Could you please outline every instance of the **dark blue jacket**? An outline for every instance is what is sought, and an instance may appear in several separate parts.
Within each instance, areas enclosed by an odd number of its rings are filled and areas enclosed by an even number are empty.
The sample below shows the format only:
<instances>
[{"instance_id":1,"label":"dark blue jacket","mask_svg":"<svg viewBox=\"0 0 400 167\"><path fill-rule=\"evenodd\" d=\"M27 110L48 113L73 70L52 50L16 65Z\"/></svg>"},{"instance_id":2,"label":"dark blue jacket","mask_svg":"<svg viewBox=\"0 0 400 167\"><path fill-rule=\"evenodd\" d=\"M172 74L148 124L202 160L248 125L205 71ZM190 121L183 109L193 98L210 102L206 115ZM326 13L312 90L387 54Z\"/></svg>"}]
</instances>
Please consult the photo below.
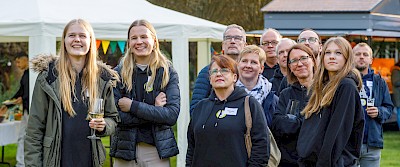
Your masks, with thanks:
<instances>
[{"instance_id":1,"label":"dark blue jacket","mask_svg":"<svg viewBox=\"0 0 400 167\"><path fill-rule=\"evenodd\" d=\"M275 113L278 103L279 99L278 96L276 96L274 91L271 91L267 96L265 100L264 100L262 105L267 122L269 128L272 124L273 114Z\"/></svg>"},{"instance_id":2,"label":"dark blue jacket","mask_svg":"<svg viewBox=\"0 0 400 167\"><path fill-rule=\"evenodd\" d=\"M276 92L275 93L278 97L280 92L278 92L279 90L279 88L281 84L282 80L284 77L282 73L280 68L276 68L273 77L268 81L272 83L272 87L271 90Z\"/></svg>"},{"instance_id":3,"label":"dark blue jacket","mask_svg":"<svg viewBox=\"0 0 400 167\"><path fill-rule=\"evenodd\" d=\"M176 123L180 109L180 96L178 76L175 70L170 65L169 70L170 79L165 89L161 90L161 84L162 80L163 68L157 69L156 79L155 80L152 93L146 97L146 102L151 103L140 102L133 100L131 107L130 112L122 112L117 104L118 111L120 115L121 121L116 129L116 133L113 135L111 144L110 155L113 157L120 158L126 160L136 160L136 141L140 124L141 125L146 124L150 124L155 146L157 148L158 154L161 159L171 157L177 155L179 152L174 136L173 131L171 127ZM114 89L114 94L116 105L121 97L127 97L133 99L136 97L134 87L134 85L130 93L126 89L120 81ZM160 92L165 92L167 99L167 104L162 107L154 106L154 100ZM117 67L115 70L120 74L120 67Z\"/></svg>"},{"instance_id":4,"label":"dark blue jacket","mask_svg":"<svg viewBox=\"0 0 400 167\"><path fill-rule=\"evenodd\" d=\"M371 147L383 148L383 132L382 125L386 120L390 118L393 108L394 108L386 82L380 75L374 74L373 75L373 88L372 97L375 99L374 104L378 109L378 115L376 118L372 118L368 116L366 116L366 120L365 121L366 127L367 129L364 130L368 132L367 136L363 136L368 138L367 141L367 145Z\"/></svg>"},{"instance_id":5,"label":"dark blue jacket","mask_svg":"<svg viewBox=\"0 0 400 167\"><path fill-rule=\"evenodd\" d=\"M209 72L208 74L209 69L209 65L207 65L200 71L195 82L190 105L190 113L192 114L193 109L198 102L203 99L208 97L211 93L212 89L211 88L209 77Z\"/></svg>"}]
</instances>

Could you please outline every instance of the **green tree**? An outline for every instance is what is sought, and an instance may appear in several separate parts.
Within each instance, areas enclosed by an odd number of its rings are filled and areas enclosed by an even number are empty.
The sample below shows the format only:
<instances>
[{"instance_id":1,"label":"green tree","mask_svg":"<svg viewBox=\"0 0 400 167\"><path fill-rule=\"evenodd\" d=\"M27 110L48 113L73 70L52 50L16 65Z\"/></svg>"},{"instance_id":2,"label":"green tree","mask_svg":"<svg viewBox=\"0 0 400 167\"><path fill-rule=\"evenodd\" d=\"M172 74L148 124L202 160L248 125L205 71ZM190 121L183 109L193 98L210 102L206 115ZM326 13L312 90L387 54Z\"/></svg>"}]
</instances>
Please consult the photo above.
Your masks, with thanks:
<instances>
[{"instance_id":1,"label":"green tree","mask_svg":"<svg viewBox=\"0 0 400 167\"><path fill-rule=\"evenodd\" d=\"M261 8L273 0L167 0L169 1L161 0L147 0L156 5L160 6L184 13L194 16L209 20L215 22L227 25L232 24L237 24L242 26L246 31L255 30L259 30L263 29L263 15L261 11Z\"/></svg>"}]
</instances>

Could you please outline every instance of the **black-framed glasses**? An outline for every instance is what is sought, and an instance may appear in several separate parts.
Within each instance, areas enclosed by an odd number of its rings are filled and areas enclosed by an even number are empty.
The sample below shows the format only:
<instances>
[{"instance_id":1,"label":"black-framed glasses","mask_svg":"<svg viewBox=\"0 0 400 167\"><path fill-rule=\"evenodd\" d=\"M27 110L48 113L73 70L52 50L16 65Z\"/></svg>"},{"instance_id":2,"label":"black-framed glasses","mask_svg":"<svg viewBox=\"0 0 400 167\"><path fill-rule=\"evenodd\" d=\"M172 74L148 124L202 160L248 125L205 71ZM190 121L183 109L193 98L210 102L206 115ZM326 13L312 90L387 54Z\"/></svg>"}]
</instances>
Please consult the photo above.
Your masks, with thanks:
<instances>
[{"instance_id":1,"label":"black-framed glasses","mask_svg":"<svg viewBox=\"0 0 400 167\"><path fill-rule=\"evenodd\" d=\"M223 37L224 41L231 41L233 38L235 42L239 42L243 40L243 36L225 36Z\"/></svg>"},{"instance_id":2,"label":"black-framed glasses","mask_svg":"<svg viewBox=\"0 0 400 167\"><path fill-rule=\"evenodd\" d=\"M303 64L307 64L308 62L307 63L309 56L303 56L298 59L293 59L288 61L288 64L291 65L298 65L298 62L301 62Z\"/></svg>"},{"instance_id":3,"label":"black-framed glasses","mask_svg":"<svg viewBox=\"0 0 400 167\"><path fill-rule=\"evenodd\" d=\"M261 46L267 46L272 45L270 46L275 46L280 42L278 41L275 40L271 41L263 41L261 44Z\"/></svg>"},{"instance_id":4,"label":"black-framed glasses","mask_svg":"<svg viewBox=\"0 0 400 167\"><path fill-rule=\"evenodd\" d=\"M209 71L209 75L212 76L216 75L218 72L225 76L226 75L230 73L232 71L228 68L220 68L222 69L217 70L219 69L213 69Z\"/></svg>"},{"instance_id":5,"label":"black-framed glasses","mask_svg":"<svg viewBox=\"0 0 400 167\"><path fill-rule=\"evenodd\" d=\"M304 42L308 41L308 43L314 43L318 41L320 39L313 37L309 37L311 38L300 38L296 41L299 43L306 43Z\"/></svg>"}]
</instances>

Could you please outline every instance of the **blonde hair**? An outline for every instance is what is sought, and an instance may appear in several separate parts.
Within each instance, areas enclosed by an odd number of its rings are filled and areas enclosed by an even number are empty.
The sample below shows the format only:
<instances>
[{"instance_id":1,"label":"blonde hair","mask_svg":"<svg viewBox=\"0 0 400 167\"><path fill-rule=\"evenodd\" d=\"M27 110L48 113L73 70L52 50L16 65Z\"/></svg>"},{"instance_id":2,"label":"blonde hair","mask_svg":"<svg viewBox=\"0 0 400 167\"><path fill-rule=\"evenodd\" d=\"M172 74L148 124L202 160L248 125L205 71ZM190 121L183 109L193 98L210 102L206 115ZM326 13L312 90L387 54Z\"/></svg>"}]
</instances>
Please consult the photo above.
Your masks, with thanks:
<instances>
[{"instance_id":1,"label":"blonde hair","mask_svg":"<svg viewBox=\"0 0 400 167\"><path fill-rule=\"evenodd\" d=\"M80 97L85 97L87 90L88 96L88 104L89 108L88 112L92 111L97 94L98 89L97 80L99 74L99 70L97 64L97 53L96 42L93 29L91 25L86 21L82 19L74 19L69 22L65 27L63 31L61 42L60 53L60 58L56 62L56 66L60 80L59 88L61 100L65 111L72 117L77 115L72 106L72 101ZM75 91L75 87L76 79L78 74L77 73L72 66L71 60L69 58L69 54L66 49L65 43L65 39L69 28L74 24L78 24L84 28L88 32L90 36L90 47L88 52L86 55L85 64L82 73L82 92L79 92L80 96ZM71 92L74 98L72 100Z\"/></svg>"},{"instance_id":2,"label":"blonde hair","mask_svg":"<svg viewBox=\"0 0 400 167\"><path fill-rule=\"evenodd\" d=\"M131 52L131 48L129 48L129 42L130 30L135 26L143 26L150 30L152 36L155 41L153 49L150 55L149 69L147 69L147 73L150 68L151 73L151 77L150 81L148 81L147 85L153 85L154 81L155 81L156 71L158 68L162 67L164 68L163 77L161 85L161 89L164 89L167 85L169 81L169 66L171 63L161 52L159 46L159 42L154 28L151 23L146 20L135 20L130 26L128 30L127 46L127 50L123 59L122 60L123 65L121 71L121 79L124 86L126 86L127 90L131 92L133 85L132 80L132 76L134 72L136 66L135 55Z\"/></svg>"},{"instance_id":3,"label":"blonde hair","mask_svg":"<svg viewBox=\"0 0 400 167\"><path fill-rule=\"evenodd\" d=\"M313 88L312 93L310 99L308 103L301 113L305 116L306 119L310 117L314 113L319 113L322 108L330 105L334 97L336 91L341 80L350 74L356 77L358 81L358 90L361 90L362 82L361 77L358 71L354 67L354 57L352 51L351 45L347 40L342 37L333 37L328 39L324 45L322 50L320 62L316 75L314 75L313 85L309 89ZM324 64L325 51L330 44L336 44L340 49L346 61L343 68L339 71L331 78L329 78L328 72Z\"/></svg>"},{"instance_id":4,"label":"blonde hair","mask_svg":"<svg viewBox=\"0 0 400 167\"><path fill-rule=\"evenodd\" d=\"M373 53L372 49L367 43L361 42L362 43L358 43L355 47L354 45L353 51L354 50L358 47L366 47L368 50L369 55L372 59L373 57Z\"/></svg>"},{"instance_id":5,"label":"blonde hair","mask_svg":"<svg viewBox=\"0 0 400 167\"><path fill-rule=\"evenodd\" d=\"M253 53L257 54L259 57L259 62L262 67L266 60L266 55L264 50L259 47L255 45L248 45L247 47L246 45L240 53L238 59L238 61L240 61L242 57L246 54Z\"/></svg>"}]
</instances>

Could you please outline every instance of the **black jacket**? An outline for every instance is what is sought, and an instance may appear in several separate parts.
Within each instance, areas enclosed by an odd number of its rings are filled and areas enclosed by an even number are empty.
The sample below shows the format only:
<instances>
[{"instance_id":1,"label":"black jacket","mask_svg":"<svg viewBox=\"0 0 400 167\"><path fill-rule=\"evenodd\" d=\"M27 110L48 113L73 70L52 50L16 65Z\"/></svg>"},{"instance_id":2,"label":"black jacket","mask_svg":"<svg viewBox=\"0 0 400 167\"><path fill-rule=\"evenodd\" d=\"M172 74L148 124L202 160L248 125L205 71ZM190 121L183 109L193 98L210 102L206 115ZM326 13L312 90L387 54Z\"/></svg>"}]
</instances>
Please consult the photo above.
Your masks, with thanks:
<instances>
[{"instance_id":1,"label":"black jacket","mask_svg":"<svg viewBox=\"0 0 400 167\"><path fill-rule=\"evenodd\" d=\"M303 118L300 113L308 103L309 97L307 94L307 88L303 86L298 82L296 82L283 90L280 95L277 109L273 117L272 127L271 129L277 143L281 152L281 164L286 164L286 166L297 166L297 162L298 156L296 149L297 141ZM297 117L293 119L289 118L287 114L290 114L291 102L293 101L297 101L298 105L292 114Z\"/></svg>"},{"instance_id":2,"label":"black jacket","mask_svg":"<svg viewBox=\"0 0 400 167\"><path fill-rule=\"evenodd\" d=\"M304 120L300 132L297 145L297 151L300 157L298 162L300 166L336 167L356 165L355 164L359 156L360 157L364 126L364 114L361 106L360 99L355 80L347 77L342 80L338 86L330 106L322 108L320 112L312 114L310 118Z\"/></svg>"},{"instance_id":3,"label":"black jacket","mask_svg":"<svg viewBox=\"0 0 400 167\"><path fill-rule=\"evenodd\" d=\"M24 110L26 110L29 114L29 70L25 70L20 81L20 87L18 91L16 93L12 98L15 98L22 97L23 109Z\"/></svg>"},{"instance_id":4,"label":"black jacket","mask_svg":"<svg viewBox=\"0 0 400 167\"><path fill-rule=\"evenodd\" d=\"M278 91L282 80L284 76L283 75L280 68L279 68L275 69L275 71L273 77L269 80L272 84L272 86L271 90L274 91L276 92L274 93L278 96L279 96L279 92Z\"/></svg>"},{"instance_id":5,"label":"black jacket","mask_svg":"<svg viewBox=\"0 0 400 167\"><path fill-rule=\"evenodd\" d=\"M126 160L136 160L136 141L140 125L147 124L151 126L151 133L153 136L155 146L161 159L171 157L177 155L179 152L174 136L173 131L171 128L176 122L180 111L180 96L178 76L175 70L170 65L169 70L170 79L164 90L161 90L161 84L162 80L163 68L159 68L157 71L156 77L153 88L150 94L145 97L146 102L140 102L133 100L131 107L130 112L122 112L118 106L117 107L122 121L117 125L116 132L112 138L110 153L112 157L120 158ZM119 82L114 90L114 94L116 105L121 97L127 97L133 99L136 97L134 87L129 93L123 85ZM161 91L165 93L167 97L167 104L162 107L154 106L154 100ZM120 74L120 67L116 67L116 71Z\"/></svg>"},{"instance_id":6,"label":"black jacket","mask_svg":"<svg viewBox=\"0 0 400 167\"><path fill-rule=\"evenodd\" d=\"M251 159L247 158L244 135L246 131L244 108L244 100L247 95L246 90L236 87L226 101L219 101L213 91L210 97L199 102L194 109L188 129L188 148L186 158L186 166L192 166L207 167L212 166L225 167L266 166L269 156L269 137L267 131L266 119L261 106L254 97L250 97L249 102L253 126L251 130L252 144ZM220 110L227 110L229 107L233 114L218 118Z\"/></svg>"}]
</instances>

